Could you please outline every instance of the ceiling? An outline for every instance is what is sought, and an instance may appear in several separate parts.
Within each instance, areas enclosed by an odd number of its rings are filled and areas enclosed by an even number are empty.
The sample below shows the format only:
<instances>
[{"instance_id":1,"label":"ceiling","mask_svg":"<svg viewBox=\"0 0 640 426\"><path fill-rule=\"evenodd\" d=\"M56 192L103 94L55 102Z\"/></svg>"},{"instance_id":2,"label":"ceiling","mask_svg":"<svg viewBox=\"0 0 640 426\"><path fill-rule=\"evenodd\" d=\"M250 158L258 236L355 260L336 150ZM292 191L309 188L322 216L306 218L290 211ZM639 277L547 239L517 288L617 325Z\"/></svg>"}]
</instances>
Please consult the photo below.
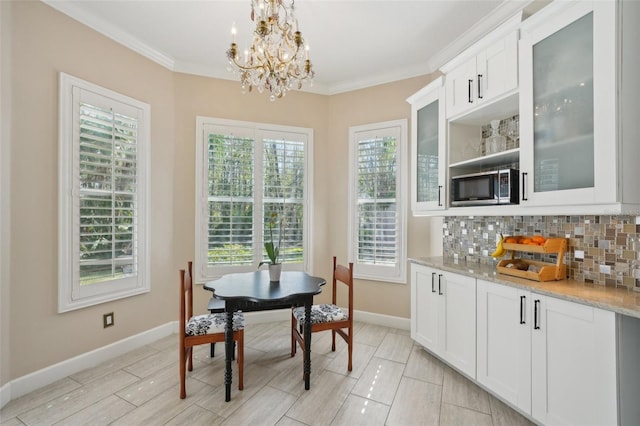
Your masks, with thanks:
<instances>
[{"instance_id":1,"label":"ceiling","mask_svg":"<svg viewBox=\"0 0 640 426\"><path fill-rule=\"evenodd\" d=\"M333 94L431 73L500 23L529 5L532 0L387 0L297 0L296 14L303 37L310 46L310 55L316 74L313 86L304 90L324 94ZM238 31L237 42L241 52L250 43L253 27L250 18L250 0L42 0L47 4L170 69L175 71L226 79L236 78L227 69L226 51L231 41L231 27L234 22Z\"/></svg>"}]
</instances>

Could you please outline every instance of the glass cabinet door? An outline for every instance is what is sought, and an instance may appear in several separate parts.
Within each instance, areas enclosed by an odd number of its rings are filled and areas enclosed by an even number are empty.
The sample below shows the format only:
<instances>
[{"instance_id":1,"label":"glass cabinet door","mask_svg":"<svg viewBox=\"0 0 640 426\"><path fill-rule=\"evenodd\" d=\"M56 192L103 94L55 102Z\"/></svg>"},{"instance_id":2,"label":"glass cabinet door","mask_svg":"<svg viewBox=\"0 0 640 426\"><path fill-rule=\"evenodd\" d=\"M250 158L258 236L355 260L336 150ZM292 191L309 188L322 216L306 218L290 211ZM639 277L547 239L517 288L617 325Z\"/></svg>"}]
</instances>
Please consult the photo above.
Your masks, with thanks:
<instances>
[{"instance_id":1,"label":"glass cabinet door","mask_svg":"<svg viewBox=\"0 0 640 426\"><path fill-rule=\"evenodd\" d=\"M560 30L533 45L533 83L534 131L533 150L534 170L533 191L540 192L594 187L594 98L593 75L593 13L589 13Z\"/></svg>"},{"instance_id":2,"label":"glass cabinet door","mask_svg":"<svg viewBox=\"0 0 640 426\"><path fill-rule=\"evenodd\" d=\"M414 215L429 214L430 211L441 210L446 207L445 164L445 106L443 78L441 76L406 100L412 105L411 172L412 183L411 188L412 211Z\"/></svg>"},{"instance_id":3,"label":"glass cabinet door","mask_svg":"<svg viewBox=\"0 0 640 426\"><path fill-rule=\"evenodd\" d=\"M438 124L439 101L435 101L418 110L417 115L417 156L416 173L417 179L416 198L418 203L429 202L437 202L441 198L438 175L439 175L439 152L438 139L439 131Z\"/></svg>"},{"instance_id":4,"label":"glass cabinet door","mask_svg":"<svg viewBox=\"0 0 640 426\"><path fill-rule=\"evenodd\" d=\"M520 138L521 204L533 206L559 205L566 206L581 206L612 203L617 201L616 174L617 143L616 128L616 2L577 1L573 2L553 2L523 22L521 29L520 50Z\"/></svg>"}]
</instances>

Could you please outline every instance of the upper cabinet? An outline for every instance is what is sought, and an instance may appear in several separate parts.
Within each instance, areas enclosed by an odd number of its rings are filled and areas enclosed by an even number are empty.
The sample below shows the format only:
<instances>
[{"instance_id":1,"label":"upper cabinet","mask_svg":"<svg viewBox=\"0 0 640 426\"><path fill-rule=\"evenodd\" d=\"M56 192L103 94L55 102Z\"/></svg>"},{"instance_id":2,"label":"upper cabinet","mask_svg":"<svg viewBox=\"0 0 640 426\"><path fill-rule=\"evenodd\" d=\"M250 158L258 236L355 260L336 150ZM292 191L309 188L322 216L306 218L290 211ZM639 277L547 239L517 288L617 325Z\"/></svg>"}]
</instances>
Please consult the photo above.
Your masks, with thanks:
<instances>
[{"instance_id":1,"label":"upper cabinet","mask_svg":"<svg viewBox=\"0 0 640 426\"><path fill-rule=\"evenodd\" d=\"M441 68L445 74L446 100L446 115L449 120L464 119L466 115L511 94L516 93L518 88L518 28L522 19L520 13L498 27Z\"/></svg>"},{"instance_id":2,"label":"upper cabinet","mask_svg":"<svg viewBox=\"0 0 640 426\"><path fill-rule=\"evenodd\" d=\"M411 105L412 113L411 158L411 202L414 215L418 215L425 212L444 209L446 204L445 182L446 178L445 156L446 134L443 78L439 77L424 88L407 99Z\"/></svg>"},{"instance_id":3,"label":"upper cabinet","mask_svg":"<svg viewBox=\"0 0 640 426\"><path fill-rule=\"evenodd\" d=\"M639 40L637 27L640 22L640 8L636 2L584 2L554 2L522 24L520 46L520 136L521 206L579 206L584 211L619 213L630 207L637 212L640 192L631 188L640 176L636 162L640 156L638 124L633 112L639 107L637 75L640 70L637 52ZM634 45L635 54L626 54L621 48Z\"/></svg>"},{"instance_id":4,"label":"upper cabinet","mask_svg":"<svg viewBox=\"0 0 640 426\"><path fill-rule=\"evenodd\" d=\"M491 102L510 92L518 89L518 31L514 30L495 41L458 65L454 62L452 70L446 72L446 80L447 118L454 118L483 105ZM445 66L443 70L449 69Z\"/></svg>"},{"instance_id":5,"label":"upper cabinet","mask_svg":"<svg viewBox=\"0 0 640 426\"><path fill-rule=\"evenodd\" d=\"M636 187L640 177L640 121L637 116L640 102L640 1L556 0L523 21L521 13L505 22L441 68L444 75L444 94L436 95L435 87L430 88L433 97L426 101L424 89L409 99L413 106L414 135L413 180L414 214L475 215L528 215L549 214L551 206L554 214L636 214L640 209L640 192ZM464 207L452 207L450 182L453 177L503 169L518 169L518 204ZM437 96L439 110L445 102L445 120L438 120L437 180L434 138L430 144L422 142L426 107ZM506 136L508 143L497 150L487 148L487 140L494 132L488 126L491 122L498 123L499 137ZM516 137L510 137L509 125L516 123ZM440 141L445 138L444 149Z\"/></svg>"}]
</instances>

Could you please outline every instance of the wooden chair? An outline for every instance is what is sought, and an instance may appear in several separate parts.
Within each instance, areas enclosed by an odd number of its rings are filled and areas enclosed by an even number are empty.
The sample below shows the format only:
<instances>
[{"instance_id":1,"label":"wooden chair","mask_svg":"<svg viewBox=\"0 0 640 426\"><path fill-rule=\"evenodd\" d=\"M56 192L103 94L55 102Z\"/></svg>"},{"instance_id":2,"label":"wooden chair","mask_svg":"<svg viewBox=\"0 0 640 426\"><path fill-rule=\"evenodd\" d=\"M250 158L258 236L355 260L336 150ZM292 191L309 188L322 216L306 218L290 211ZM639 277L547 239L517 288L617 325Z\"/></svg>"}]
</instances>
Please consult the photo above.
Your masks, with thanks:
<instances>
[{"instance_id":1,"label":"wooden chair","mask_svg":"<svg viewBox=\"0 0 640 426\"><path fill-rule=\"evenodd\" d=\"M335 256L333 257L332 304L327 304L313 305L311 312L311 333L328 330L332 330L332 351L335 351L335 344L336 334L340 335L348 345L348 371L352 371L353 327L353 263L350 263L348 268L342 265L338 265ZM296 341L304 352L304 339L303 328L305 317L304 307L297 307L292 309L291 336L291 357L295 356L296 350ZM336 305L337 299L337 282L347 285L348 297L347 304L348 308L346 314L341 308Z\"/></svg>"},{"instance_id":2,"label":"wooden chair","mask_svg":"<svg viewBox=\"0 0 640 426\"><path fill-rule=\"evenodd\" d=\"M193 316L192 262L188 262L188 271L180 270L180 317L179 321L180 347L180 398L184 399L186 395L186 367L189 371L193 370L192 352L193 347L199 345L225 341L225 334L226 314L222 313ZM233 314L233 338L237 345L238 379L238 389L243 390L244 344L244 316L240 311Z\"/></svg>"}]
</instances>

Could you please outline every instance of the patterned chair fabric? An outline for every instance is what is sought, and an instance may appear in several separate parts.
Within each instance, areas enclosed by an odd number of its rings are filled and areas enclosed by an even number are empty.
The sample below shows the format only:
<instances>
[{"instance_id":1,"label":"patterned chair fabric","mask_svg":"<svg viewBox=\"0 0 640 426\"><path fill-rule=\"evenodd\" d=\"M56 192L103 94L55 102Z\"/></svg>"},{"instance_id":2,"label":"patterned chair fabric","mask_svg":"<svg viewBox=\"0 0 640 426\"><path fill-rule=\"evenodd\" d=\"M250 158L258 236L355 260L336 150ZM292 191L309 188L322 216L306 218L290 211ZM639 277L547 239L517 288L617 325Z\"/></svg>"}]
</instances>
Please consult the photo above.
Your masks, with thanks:
<instances>
[{"instance_id":1,"label":"patterned chair fabric","mask_svg":"<svg viewBox=\"0 0 640 426\"><path fill-rule=\"evenodd\" d=\"M311 312L311 323L314 324L325 323L337 321L343 321L348 319L348 313L344 312L340 307L332 304L320 304L318 305L312 305ZM298 307L293 310L293 315L299 325L305 322L305 312L304 307Z\"/></svg>"},{"instance_id":2,"label":"patterned chair fabric","mask_svg":"<svg viewBox=\"0 0 640 426\"><path fill-rule=\"evenodd\" d=\"M185 327L185 332L187 336L191 336L211 334L220 333L225 331L226 317L226 313L218 313L214 314L205 314L191 317ZM244 328L244 317L242 312L234 312L233 317L233 330L236 331Z\"/></svg>"}]
</instances>

